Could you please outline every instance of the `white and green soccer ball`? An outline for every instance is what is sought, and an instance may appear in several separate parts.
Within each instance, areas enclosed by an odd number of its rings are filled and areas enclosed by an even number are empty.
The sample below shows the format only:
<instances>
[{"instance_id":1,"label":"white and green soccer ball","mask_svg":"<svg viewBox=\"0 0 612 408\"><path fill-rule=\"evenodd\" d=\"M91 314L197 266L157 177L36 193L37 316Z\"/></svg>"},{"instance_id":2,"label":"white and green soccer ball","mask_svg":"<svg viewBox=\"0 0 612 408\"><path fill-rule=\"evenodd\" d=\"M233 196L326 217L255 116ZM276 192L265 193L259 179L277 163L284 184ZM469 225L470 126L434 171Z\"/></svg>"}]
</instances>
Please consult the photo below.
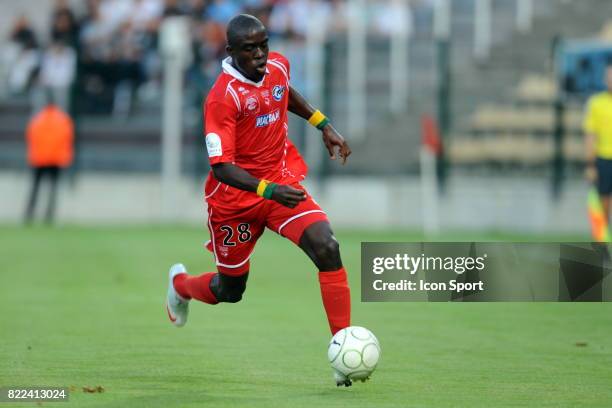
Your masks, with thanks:
<instances>
[{"instance_id":1,"label":"white and green soccer ball","mask_svg":"<svg viewBox=\"0 0 612 408\"><path fill-rule=\"evenodd\" d=\"M374 371L379 361L381 354L381 350L379 342L372 332L363 327L357 326L351 326L338 331L332 338L328 347L328 358L333 370L341 374L351 380L359 380L363 381L367 380Z\"/></svg>"}]
</instances>

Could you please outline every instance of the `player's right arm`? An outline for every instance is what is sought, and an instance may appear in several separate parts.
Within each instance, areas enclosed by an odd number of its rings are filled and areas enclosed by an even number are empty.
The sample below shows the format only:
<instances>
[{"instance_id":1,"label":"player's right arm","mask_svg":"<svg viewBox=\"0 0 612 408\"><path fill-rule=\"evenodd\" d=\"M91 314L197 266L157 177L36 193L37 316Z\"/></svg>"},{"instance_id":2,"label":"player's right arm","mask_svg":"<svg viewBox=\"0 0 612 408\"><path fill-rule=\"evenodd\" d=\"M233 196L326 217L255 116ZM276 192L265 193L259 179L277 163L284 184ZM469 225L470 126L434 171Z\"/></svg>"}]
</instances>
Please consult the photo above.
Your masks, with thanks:
<instances>
[{"instance_id":1,"label":"player's right arm","mask_svg":"<svg viewBox=\"0 0 612 408\"><path fill-rule=\"evenodd\" d=\"M238 107L232 103L214 98L207 100L205 112L206 144L210 163L215 177L218 181L238 189L252 192L261 195L264 181L258 179L242 168L234 164L236 127L236 123L238 115ZM292 209L307 198L304 191L296 189L288 185L270 183L272 188L264 196Z\"/></svg>"},{"instance_id":2,"label":"player's right arm","mask_svg":"<svg viewBox=\"0 0 612 408\"><path fill-rule=\"evenodd\" d=\"M239 189L256 193L261 181L240 167L230 163L218 163L212 166L213 173L216 179L223 183ZM287 185L278 184L273 191L270 199L290 208L293 208L306 199L305 192Z\"/></svg>"}]
</instances>

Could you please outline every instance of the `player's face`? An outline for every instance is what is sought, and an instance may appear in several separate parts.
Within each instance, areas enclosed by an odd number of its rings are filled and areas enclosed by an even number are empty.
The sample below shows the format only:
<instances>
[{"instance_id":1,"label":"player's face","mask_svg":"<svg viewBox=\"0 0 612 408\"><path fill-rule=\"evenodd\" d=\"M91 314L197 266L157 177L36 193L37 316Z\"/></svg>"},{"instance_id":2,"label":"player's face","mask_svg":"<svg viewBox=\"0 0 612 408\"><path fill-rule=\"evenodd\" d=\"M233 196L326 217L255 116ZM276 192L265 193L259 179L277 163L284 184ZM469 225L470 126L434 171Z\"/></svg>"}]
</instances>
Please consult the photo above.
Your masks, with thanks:
<instances>
[{"instance_id":1,"label":"player's face","mask_svg":"<svg viewBox=\"0 0 612 408\"><path fill-rule=\"evenodd\" d=\"M268 48L268 36L266 30L256 30L245 36L241 42L236 47L232 47L229 51L233 61L237 68L248 78L258 83L264 76L266 71L266 67L269 49Z\"/></svg>"}]
</instances>

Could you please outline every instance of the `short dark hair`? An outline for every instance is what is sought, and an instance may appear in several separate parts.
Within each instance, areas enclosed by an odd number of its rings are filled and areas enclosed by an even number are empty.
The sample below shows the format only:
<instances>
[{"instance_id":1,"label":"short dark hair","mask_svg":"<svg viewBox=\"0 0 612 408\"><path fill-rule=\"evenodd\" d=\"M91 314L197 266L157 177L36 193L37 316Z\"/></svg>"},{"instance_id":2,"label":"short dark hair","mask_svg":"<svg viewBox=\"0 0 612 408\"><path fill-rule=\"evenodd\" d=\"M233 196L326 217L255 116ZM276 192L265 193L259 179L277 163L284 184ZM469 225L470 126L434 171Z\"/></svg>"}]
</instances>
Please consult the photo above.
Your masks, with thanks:
<instances>
[{"instance_id":1,"label":"short dark hair","mask_svg":"<svg viewBox=\"0 0 612 408\"><path fill-rule=\"evenodd\" d=\"M265 30L266 29L262 22L254 16L247 14L240 14L231 19L228 24L226 33L227 37L227 42L230 47L238 46L241 40L246 36L253 31Z\"/></svg>"}]
</instances>

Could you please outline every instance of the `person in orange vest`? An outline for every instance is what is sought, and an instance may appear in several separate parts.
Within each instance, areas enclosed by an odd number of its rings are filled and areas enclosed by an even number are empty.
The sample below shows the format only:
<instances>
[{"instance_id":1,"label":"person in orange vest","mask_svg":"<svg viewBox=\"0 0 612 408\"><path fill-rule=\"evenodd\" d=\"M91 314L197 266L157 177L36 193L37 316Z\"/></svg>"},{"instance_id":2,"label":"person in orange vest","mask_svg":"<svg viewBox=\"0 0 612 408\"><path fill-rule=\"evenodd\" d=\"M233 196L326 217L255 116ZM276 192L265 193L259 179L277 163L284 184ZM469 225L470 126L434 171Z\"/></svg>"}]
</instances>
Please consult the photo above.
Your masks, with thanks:
<instances>
[{"instance_id":1,"label":"person in orange vest","mask_svg":"<svg viewBox=\"0 0 612 408\"><path fill-rule=\"evenodd\" d=\"M67 167L72 163L73 157L74 125L70 116L53 103L49 103L29 121L26 132L27 152L28 165L33 169L33 182L26 209L25 222L28 223L32 221L41 182L46 177L50 183L50 192L45 219L47 223L52 223L55 211L57 186L61 170Z\"/></svg>"}]
</instances>

